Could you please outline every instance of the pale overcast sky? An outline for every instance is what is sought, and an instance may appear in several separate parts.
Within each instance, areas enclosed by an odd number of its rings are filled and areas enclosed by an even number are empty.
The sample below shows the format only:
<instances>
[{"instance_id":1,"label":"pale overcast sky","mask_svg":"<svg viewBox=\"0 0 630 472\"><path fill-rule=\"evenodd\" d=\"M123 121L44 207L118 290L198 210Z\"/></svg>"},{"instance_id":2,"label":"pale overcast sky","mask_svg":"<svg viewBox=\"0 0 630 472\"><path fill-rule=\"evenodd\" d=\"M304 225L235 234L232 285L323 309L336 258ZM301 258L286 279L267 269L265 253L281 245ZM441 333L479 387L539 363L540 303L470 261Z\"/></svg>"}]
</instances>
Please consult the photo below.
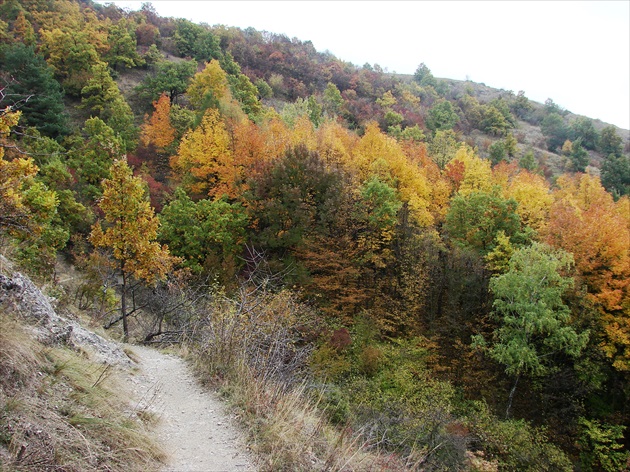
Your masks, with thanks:
<instances>
[{"instance_id":1,"label":"pale overcast sky","mask_svg":"<svg viewBox=\"0 0 630 472\"><path fill-rule=\"evenodd\" d=\"M630 129L630 1L364 1L161 1L151 2L161 16L183 18L193 21L263 30L311 41L318 51L328 50L338 58L360 66L367 62L400 73L412 73L423 61L436 77L482 82L489 86L517 92L523 89L528 98L540 102L550 99L572 112ZM138 10L141 1L114 1L118 6Z\"/></svg>"}]
</instances>

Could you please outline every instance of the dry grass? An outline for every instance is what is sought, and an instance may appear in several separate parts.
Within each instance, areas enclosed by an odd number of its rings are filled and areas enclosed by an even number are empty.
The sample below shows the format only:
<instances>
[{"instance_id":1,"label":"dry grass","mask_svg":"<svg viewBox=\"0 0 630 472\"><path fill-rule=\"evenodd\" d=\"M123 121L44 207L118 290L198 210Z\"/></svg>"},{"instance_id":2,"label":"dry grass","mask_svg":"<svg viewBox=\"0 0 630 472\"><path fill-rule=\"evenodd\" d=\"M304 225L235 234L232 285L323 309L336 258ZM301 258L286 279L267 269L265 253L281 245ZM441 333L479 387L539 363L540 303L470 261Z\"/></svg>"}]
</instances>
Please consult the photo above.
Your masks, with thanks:
<instances>
[{"instance_id":1,"label":"dry grass","mask_svg":"<svg viewBox=\"0 0 630 472\"><path fill-rule=\"evenodd\" d=\"M315 315L297 303L287 291L276 294L242 291L239 298L232 301L224 299L208 307L208 315L200 323L187 347L197 371L204 381L221 385L220 390L230 402L248 435L252 451L259 457L260 471L387 471L408 470L401 460L390 454L383 454L363 442L360 432L337 428L331 425L321 406L319 396L315 390L308 389L305 369L310 349L302 340L304 327Z\"/></svg>"},{"instance_id":2,"label":"dry grass","mask_svg":"<svg viewBox=\"0 0 630 472\"><path fill-rule=\"evenodd\" d=\"M164 456L149 436L141 419L126 413L126 403L116 379L118 374L113 368L92 362L67 348L42 345L32 338L28 330L4 312L0 312L0 470L25 471L136 471L157 470Z\"/></svg>"},{"instance_id":3,"label":"dry grass","mask_svg":"<svg viewBox=\"0 0 630 472\"><path fill-rule=\"evenodd\" d=\"M383 454L369 446L357 432L332 426L320 407L320 401L307 391L305 383L288 390L276 383L262 380L247 367L240 366L234 376L230 376L224 385L223 392L237 411L248 433L252 450L260 458L260 471L396 471L409 470L400 458L390 454Z\"/></svg>"}]
</instances>

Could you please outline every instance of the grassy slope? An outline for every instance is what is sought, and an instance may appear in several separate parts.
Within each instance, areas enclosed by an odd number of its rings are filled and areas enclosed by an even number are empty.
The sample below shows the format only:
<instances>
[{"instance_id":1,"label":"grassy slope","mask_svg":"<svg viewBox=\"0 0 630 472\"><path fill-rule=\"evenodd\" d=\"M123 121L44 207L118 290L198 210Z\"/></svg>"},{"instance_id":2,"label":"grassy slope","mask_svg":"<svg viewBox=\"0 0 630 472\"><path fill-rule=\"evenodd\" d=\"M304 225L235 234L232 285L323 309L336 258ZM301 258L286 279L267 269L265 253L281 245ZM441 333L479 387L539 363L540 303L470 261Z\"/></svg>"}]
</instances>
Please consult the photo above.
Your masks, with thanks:
<instances>
[{"instance_id":1,"label":"grassy slope","mask_svg":"<svg viewBox=\"0 0 630 472\"><path fill-rule=\"evenodd\" d=\"M119 381L121 372L114 368L91 361L85 354L61 345L44 345L36 339L32 328L6 302L0 305L0 471L38 471L43 470L84 471L100 470L119 471L137 471L156 470L164 456L151 438L148 430L139 415L130 412L126 392Z\"/></svg>"}]
</instances>

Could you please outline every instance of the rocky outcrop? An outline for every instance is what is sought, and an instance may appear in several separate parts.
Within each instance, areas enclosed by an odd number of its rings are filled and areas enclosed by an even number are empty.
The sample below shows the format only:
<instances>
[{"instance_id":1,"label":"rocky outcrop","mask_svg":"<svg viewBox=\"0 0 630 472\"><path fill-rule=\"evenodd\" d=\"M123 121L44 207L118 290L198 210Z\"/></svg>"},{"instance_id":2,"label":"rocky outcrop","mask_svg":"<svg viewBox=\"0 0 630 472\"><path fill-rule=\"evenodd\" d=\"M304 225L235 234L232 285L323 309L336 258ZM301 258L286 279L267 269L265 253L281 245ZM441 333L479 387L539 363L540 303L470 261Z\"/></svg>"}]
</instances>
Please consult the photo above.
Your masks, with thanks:
<instances>
[{"instance_id":1,"label":"rocky outcrop","mask_svg":"<svg viewBox=\"0 0 630 472\"><path fill-rule=\"evenodd\" d=\"M49 344L64 344L74 349L81 350L85 352L96 361L108 364L129 366L134 365L117 343L108 340L82 327L78 322L63 317L57 314L50 299L26 276L17 272L9 276L0 274L0 308L8 309L30 324L41 342Z\"/></svg>"}]
</instances>

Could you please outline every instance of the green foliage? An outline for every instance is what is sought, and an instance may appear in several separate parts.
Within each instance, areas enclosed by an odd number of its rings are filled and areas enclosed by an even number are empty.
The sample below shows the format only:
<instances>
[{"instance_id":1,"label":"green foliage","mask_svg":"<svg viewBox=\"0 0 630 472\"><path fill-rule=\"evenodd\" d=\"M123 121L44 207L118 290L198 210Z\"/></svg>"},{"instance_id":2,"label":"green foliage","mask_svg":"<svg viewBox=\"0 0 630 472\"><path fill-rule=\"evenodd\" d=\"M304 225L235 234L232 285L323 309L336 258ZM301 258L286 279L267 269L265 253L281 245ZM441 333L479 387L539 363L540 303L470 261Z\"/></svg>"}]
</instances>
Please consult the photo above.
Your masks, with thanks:
<instances>
[{"instance_id":1,"label":"green foliage","mask_svg":"<svg viewBox=\"0 0 630 472\"><path fill-rule=\"evenodd\" d=\"M103 62L98 62L91 67L91 76L81 91L82 101L82 107L87 108L97 116L105 115L110 104L121 96L118 86L112 78L107 64Z\"/></svg>"},{"instance_id":2,"label":"green foliage","mask_svg":"<svg viewBox=\"0 0 630 472\"><path fill-rule=\"evenodd\" d=\"M286 103L283 107L280 115L282 119L289 127L293 128L296 124L300 117L310 117L310 112L309 105L308 101L303 99L304 98L299 97L292 103Z\"/></svg>"},{"instance_id":3,"label":"green foliage","mask_svg":"<svg viewBox=\"0 0 630 472\"><path fill-rule=\"evenodd\" d=\"M142 58L146 66L153 66L163 61L164 57L155 44L151 44L147 51Z\"/></svg>"},{"instance_id":4,"label":"green foliage","mask_svg":"<svg viewBox=\"0 0 630 472\"><path fill-rule=\"evenodd\" d=\"M303 145L288 150L283 158L277 161L269 173L255 186L256 196L261 206L258 239L268 247L278 249L294 248L302 242L304 237L315 231L320 234L325 235L336 210L337 203L341 195L339 174L327 169L318 154L310 151Z\"/></svg>"},{"instance_id":5,"label":"green foliage","mask_svg":"<svg viewBox=\"0 0 630 472\"><path fill-rule=\"evenodd\" d=\"M566 110L564 110L550 98L549 98L545 101L544 105L544 109L547 114L557 114L561 116L563 116L567 113Z\"/></svg>"},{"instance_id":6,"label":"green foliage","mask_svg":"<svg viewBox=\"0 0 630 472\"><path fill-rule=\"evenodd\" d=\"M391 248L395 226L398 221L397 216L402 204L394 189L374 175L359 189L360 197L355 206L354 218L360 234L357 243L358 249L355 258L360 265L374 269L383 269L394 260Z\"/></svg>"},{"instance_id":7,"label":"green foliage","mask_svg":"<svg viewBox=\"0 0 630 472\"><path fill-rule=\"evenodd\" d=\"M360 218L365 220L368 224L371 232L379 232L392 227L397 223L397 214L402 205L396 194L395 190L386 183L381 181L378 177L372 176L360 189L361 200L357 211Z\"/></svg>"},{"instance_id":8,"label":"green foliage","mask_svg":"<svg viewBox=\"0 0 630 472\"><path fill-rule=\"evenodd\" d=\"M130 68L142 65L143 61L136 51L137 45L135 35L135 31L130 27L134 26L129 24L125 19L111 25L108 32L108 41L109 49L104 58L115 71L121 67Z\"/></svg>"},{"instance_id":9,"label":"green foliage","mask_svg":"<svg viewBox=\"0 0 630 472\"><path fill-rule=\"evenodd\" d=\"M351 368L351 362L345 354L340 352L329 344L327 343L319 346L314 351L310 358L310 369L317 378L329 381L337 381L350 372ZM348 403L346 399L337 398L335 402L330 396L327 401L334 403L333 412L333 421L340 422L347 418L347 413ZM339 390L334 391L341 394Z\"/></svg>"},{"instance_id":10,"label":"green foliage","mask_svg":"<svg viewBox=\"0 0 630 472\"><path fill-rule=\"evenodd\" d=\"M26 151L32 154L39 168L36 179L44 184L49 189L55 192L58 199L57 214L52 220L55 225L61 227L70 234L77 232L87 233L90 225L93 221L93 216L85 206L77 202L74 187L74 179L67 166L65 158L65 149L53 139L41 136L35 129L29 129L27 133L28 137L23 142Z\"/></svg>"},{"instance_id":11,"label":"green foliage","mask_svg":"<svg viewBox=\"0 0 630 472\"><path fill-rule=\"evenodd\" d=\"M122 95L118 95L109 105L105 115L107 124L120 138L126 152L130 152L135 149L138 141L139 129L135 124L133 113L129 105Z\"/></svg>"},{"instance_id":12,"label":"green foliage","mask_svg":"<svg viewBox=\"0 0 630 472\"><path fill-rule=\"evenodd\" d=\"M218 39L210 30L207 25L199 25L185 19L178 19L176 22L176 30L173 36L178 52L183 57L192 57L199 61L209 61L212 59L220 59L222 55Z\"/></svg>"},{"instance_id":13,"label":"green foliage","mask_svg":"<svg viewBox=\"0 0 630 472\"><path fill-rule=\"evenodd\" d=\"M572 149L570 155L569 155L573 169L577 172L585 172L586 168L590 161L590 157L588 153L581 143L582 143L581 138L579 138L572 143Z\"/></svg>"},{"instance_id":14,"label":"green foliage","mask_svg":"<svg viewBox=\"0 0 630 472\"><path fill-rule=\"evenodd\" d=\"M177 137L176 139L180 139L188 130L192 128L194 124L196 119L196 115L194 111L188 109L177 105L172 105L170 111L170 118L171 124L176 131Z\"/></svg>"},{"instance_id":15,"label":"green foliage","mask_svg":"<svg viewBox=\"0 0 630 472\"><path fill-rule=\"evenodd\" d=\"M505 144L501 141L495 141L489 148L489 158L493 165L495 165L502 161L506 160L508 156L507 152L505 148Z\"/></svg>"},{"instance_id":16,"label":"green foliage","mask_svg":"<svg viewBox=\"0 0 630 472\"><path fill-rule=\"evenodd\" d=\"M19 43L15 43L0 48L0 58L3 64L2 69L12 79L4 85L3 92L0 96L0 110L10 106L22 112L22 125L33 126L46 136L57 137L67 133L67 118L64 111L63 96L59 83L54 79L52 70L46 63L41 55L35 53L34 47Z\"/></svg>"},{"instance_id":17,"label":"green foliage","mask_svg":"<svg viewBox=\"0 0 630 472\"><path fill-rule=\"evenodd\" d=\"M228 80L233 97L239 102L243 111L253 120L257 118L262 112L262 106L258 98L259 91L246 75L239 73L236 75L229 75Z\"/></svg>"},{"instance_id":18,"label":"green foliage","mask_svg":"<svg viewBox=\"0 0 630 472\"><path fill-rule=\"evenodd\" d=\"M30 236L25 239L25 243L19 249L18 256L22 263L41 274L52 274L57 252L65 246L70 236L69 231L60 225L57 216L58 198L56 193L45 186L42 182L34 181L23 190L24 203L30 210L31 225L40 228L37 239Z\"/></svg>"},{"instance_id":19,"label":"green foliage","mask_svg":"<svg viewBox=\"0 0 630 472\"><path fill-rule=\"evenodd\" d=\"M431 140L428 146L428 151L430 156L440 169L444 169L449 162L454 158L461 144L458 140L456 134L451 130L438 130Z\"/></svg>"},{"instance_id":20,"label":"green foliage","mask_svg":"<svg viewBox=\"0 0 630 472\"><path fill-rule=\"evenodd\" d=\"M603 186L616 198L626 195L630 195L630 156L626 155L617 156L613 153L603 159L601 170L601 181Z\"/></svg>"},{"instance_id":21,"label":"green foliage","mask_svg":"<svg viewBox=\"0 0 630 472\"><path fill-rule=\"evenodd\" d=\"M481 114L480 123L480 129L489 134L500 136L505 135L509 129L513 127L512 123L508 120L502 110L493 105L483 105L480 110Z\"/></svg>"},{"instance_id":22,"label":"green foliage","mask_svg":"<svg viewBox=\"0 0 630 472\"><path fill-rule=\"evenodd\" d=\"M197 63L193 60L179 62L170 62L168 61L160 62L155 66L155 70L147 76L142 84L138 86L138 90L141 96L152 102L158 100L162 93L167 93L173 105L177 102L177 98L187 90L190 80L195 73L197 68Z\"/></svg>"},{"instance_id":23,"label":"green foliage","mask_svg":"<svg viewBox=\"0 0 630 472\"><path fill-rule=\"evenodd\" d=\"M564 122L564 118L558 113L553 112L544 117L541 126L541 130L547 139L547 146L550 151L555 151L563 145L568 135L568 129Z\"/></svg>"},{"instance_id":24,"label":"green foliage","mask_svg":"<svg viewBox=\"0 0 630 472\"><path fill-rule=\"evenodd\" d=\"M628 470L628 461L630 461L630 452L624 449L622 442L624 437L623 432L626 428L624 425L615 425L603 424L596 420L589 420L585 418L579 418L579 424L581 427L581 433L579 441L582 470L589 472L595 471L614 472Z\"/></svg>"},{"instance_id":25,"label":"green foliage","mask_svg":"<svg viewBox=\"0 0 630 472\"><path fill-rule=\"evenodd\" d=\"M518 151L518 142L512 133L508 133L503 140L504 146L507 153L509 157L515 157Z\"/></svg>"},{"instance_id":26,"label":"green foliage","mask_svg":"<svg viewBox=\"0 0 630 472\"><path fill-rule=\"evenodd\" d=\"M604 128L601 132L598 145L599 151L606 156L608 156L612 154L616 156L621 156L622 152L622 139L618 135L614 126L611 125Z\"/></svg>"},{"instance_id":27,"label":"green foliage","mask_svg":"<svg viewBox=\"0 0 630 472\"><path fill-rule=\"evenodd\" d=\"M414 79L419 85L424 86L430 86L435 87L437 84L437 82L430 70L423 62L418 67L414 73Z\"/></svg>"},{"instance_id":28,"label":"green foliage","mask_svg":"<svg viewBox=\"0 0 630 472\"><path fill-rule=\"evenodd\" d=\"M516 97L511 104L511 108L518 118L526 119L529 115L532 109L532 106L528 99L525 95L525 92L521 90L518 93Z\"/></svg>"},{"instance_id":29,"label":"green foliage","mask_svg":"<svg viewBox=\"0 0 630 472\"><path fill-rule=\"evenodd\" d=\"M82 90L90 76L90 69L101 60L95 47L90 41L90 33L86 31L66 31L56 28L51 31L40 31L43 41L41 50L48 64L52 66L56 77L61 83L66 93L73 96L79 96Z\"/></svg>"},{"instance_id":30,"label":"green foliage","mask_svg":"<svg viewBox=\"0 0 630 472\"><path fill-rule=\"evenodd\" d=\"M584 148L591 150L595 150L599 140L599 135L593 124L591 119L584 117L577 117L569 123L569 138L572 141L576 141L579 137Z\"/></svg>"},{"instance_id":31,"label":"green foliage","mask_svg":"<svg viewBox=\"0 0 630 472\"><path fill-rule=\"evenodd\" d=\"M534 376L546 375L553 371L551 353L563 352L572 357L577 357L588 341L588 332L579 333L570 325L570 310L562 299L563 294L574 284L572 279L561 274L570 268L573 262L572 255L535 242L530 246L517 250L510 259L508 272L491 278L490 286L495 298L493 305L493 315L499 326L494 332L493 340L487 351L492 358L504 365L508 374L515 376L526 374ZM485 346L485 341L478 337L475 341Z\"/></svg>"},{"instance_id":32,"label":"green foliage","mask_svg":"<svg viewBox=\"0 0 630 472\"><path fill-rule=\"evenodd\" d=\"M551 443L544 429L533 427L523 420L511 420L501 421L492 415L485 403L477 402L468 407L466 426L470 428L472 434L480 443L488 458L498 461L499 470L503 471L518 472L524 471L531 472L570 472L574 470L570 461L566 454L556 446Z\"/></svg>"},{"instance_id":33,"label":"green foliage","mask_svg":"<svg viewBox=\"0 0 630 472\"><path fill-rule=\"evenodd\" d=\"M391 127L400 126L404 119L402 115L392 110L387 110L384 116L384 119L387 126L387 128Z\"/></svg>"},{"instance_id":34,"label":"green foliage","mask_svg":"<svg viewBox=\"0 0 630 472\"><path fill-rule=\"evenodd\" d=\"M240 253L245 242L245 229L248 223L247 215L239 203L231 204L224 200L200 200L194 203L181 188L176 190L174 200L164 207L160 215L161 227L159 233L159 238L162 242L166 243L173 254L184 259L184 266L189 267L194 273L211 272L217 273L224 269L232 264L238 265L236 259ZM209 264L216 264L218 267L209 267Z\"/></svg>"},{"instance_id":35,"label":"green foliage","mask_svg":"<svg viewBox=\"0 0 630 472\"><path fill-rule=\"evenodd\" d=\"M527 236L521 227L520 218L516 212L517 202L511 198L507 200L495 193L473 192L467 195L458 195L453 198L451 206L446 216L445 228L451 238L458 244L476 249L485 255L495 248L497 235L501 232L516 244L522 244L527 240Z\"/></svg>"},{"instance_id":36,"label":"green foliage","mask_svg":"<svg viewBox=\"0 0 630 472\"><path fill-rule=\"evenodd\" d=\"M417 124L412 127L406 127L403 129L400 124L393 126L389 126L387 129L387 134L399 140L406 141L422 142L425 141L426 137L424 132Z\"/></svg>"},{"instance_id":37,"label":"green foliage","mask_svg":"<svg viewBox=\"0 0 630 472\"><path fill-rule=\"evenodd\" d=\"M410 459L414 458L428 470L462 470L465 459L465 444L463 438L450 433L450 426L457 421L453 413L455 393L450 384L432 379L424 365L429 354L425 347L426 339L414 338L391 345L378 345L359 342L353 343L353 350L356 354L355 375L347 375L339 385L345 395L343 402L334 389L327 399L331 405L334 417L345 420L352 428L363 431L366 442L377 441L384 450L395 451Z\"/></svg>"},{"instance_id":38,"label":"green foliage","mask_svg":"<svg viewBox=\"0 0 630 472\"><path fill-rule=\"evenodd\" d=\"M340 115L342 111L343 103L344 101L340 92L336 85L330 82L329 82L324 90L322 99L323 103L324 111L333 116Z\"/></svg>"},{"instance_id":39,"label":"green foliage","mask_svg":"<svg viewBox=\"0 0 630 472\"><path fill-rule=\"evenodd\" d=\"M307 101L308 113L310 119L313 124L313 126L317 127L321 124L323 117L322 112L323 114L323 108L313 95L309 96Z\"/></svg>"},{"instance_id":40,"label":"green foliage","mask_svg":"<svg viewBox=\"0 0 630 472\"><path fill-rule=\"evenodd\" d=\"M109 169L114 159L123 156L124 144L120 137L101 118L93 117L86 121L81 135L72 136L69 140L70 147L68 165L75 171L78 182L78 193L85 202L93 203L101 194L101 181L109 176Z\"/></svg>"},{"instance_id":41,"label":"green foliage","mask_svg":"<svg viewBox=\"0 0 630 472\"><path fill-rule=\"evenodd\" d=\"M492 107L499 111L503 117L506 123L508 128L512 128L516 125L516 121L511 112L509 107L509 103L503 97L499 97L494 99L489 102L488 106Z\"/></svg>"},{"instance_id":42,"label":"green foliage","mask_svg":"<svg viewBox=\"0 0 630 472\"><path fill-rule=\"evenodd\" d=\"M261 99L265 99L272 98L273 94L273 90L265 80L260 78L253 82L258 91L259 96Z\"/></svg>"},{"instance_id":43,"label":"green foliage","mask_svg":"<svg viewBox=\"0 0 630 472\"><path fill-rule=\"evenodd\" d=\"M426 124L429 129L434 132L452 129L459 120L459 118L452 105L448 100L440 100L430 109L429 109L426 120Z\"/></svg>"},{"instance_id":44,"label":"green foliage","mask_svg":"<svg viewBox=\"0 0 630 472\"><path fill-rule=\"evenodd\" d=\"M519 167L527 170L531 172L535 171L538 166L538 164L532 149L528 149L523 156L519 159Z\"/></svg>"}]
</instances>

